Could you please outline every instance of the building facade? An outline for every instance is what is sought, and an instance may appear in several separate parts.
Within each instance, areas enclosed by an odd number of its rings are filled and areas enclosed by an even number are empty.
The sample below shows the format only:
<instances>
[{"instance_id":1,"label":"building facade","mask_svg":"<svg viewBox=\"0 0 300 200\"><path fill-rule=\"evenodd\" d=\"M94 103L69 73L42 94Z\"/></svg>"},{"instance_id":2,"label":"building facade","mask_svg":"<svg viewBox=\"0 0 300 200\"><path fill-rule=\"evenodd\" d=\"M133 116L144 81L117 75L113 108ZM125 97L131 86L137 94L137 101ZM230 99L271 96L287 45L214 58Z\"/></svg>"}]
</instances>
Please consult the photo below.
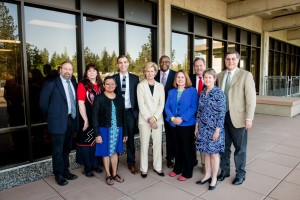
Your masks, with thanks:
<instances>
[{"instance_id":1,"label":"building facade","mask_svg":"<svg viewBox=\"0 0 300 200\"><path fill-rule=\"evenodd\" d=\"M0 170L9 168L51 157L51 138L47 131L47 125L40 112L38 104L40 91L44 81L48 78L57 75L59 65L65 60L71 60L74 65L75 76L79 81L82 77L85 65L92 62L99 66L102 77L117 72L116 59L120 54L126 54L130 59L130 71L138 75L142 73L143 64L149 61L158 62L160 55L167 55L171 57L173 70L183 69L192 74L193 70L193 59L200 56L206 59L208 67L213 68L218 72L224 69L224 54L228 49L237 49L241 55L240 68L250 71L253 75L256 85L257 94L263 94L264 88L263 80L265 76L300 76L300 48L299 19L300 1L295 1L289 5L283 5L261 10L259 15L251 13L244 7L244 3L266 2L259 0L250 1L220 0L87 0L54 0L50 1L42 0L0 0L0 132ZM294 8L287 11L297 21L289 25L290 18L279 16L278 11L287 7ZM285 22L277 22L278 18L285 18ZM267 11L270 15L264 16Z\"/></svg>"}]
</instances>

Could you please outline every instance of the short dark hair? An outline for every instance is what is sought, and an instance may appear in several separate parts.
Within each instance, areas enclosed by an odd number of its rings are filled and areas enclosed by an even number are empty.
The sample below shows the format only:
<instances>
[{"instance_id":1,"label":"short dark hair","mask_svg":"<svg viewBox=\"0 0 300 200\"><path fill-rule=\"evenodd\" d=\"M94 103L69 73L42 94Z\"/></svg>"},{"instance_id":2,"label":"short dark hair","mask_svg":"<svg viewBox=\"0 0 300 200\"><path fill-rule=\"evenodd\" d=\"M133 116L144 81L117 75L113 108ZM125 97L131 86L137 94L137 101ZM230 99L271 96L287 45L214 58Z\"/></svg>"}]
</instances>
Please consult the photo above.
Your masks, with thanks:
<instances>
[{"instance_id":1,"label":"short dark hair","mask_svg":"<svg viewBox=\"0 0 300 200\"><path fill-rule=\"evenodd\" d=\"M202 60L203 63L206 67L206 62L204 58L202 57L198 57L194 59L193 64L194 66L196 61L197 63L198 60Z\"/></svg>"},{"instance_id":2,"label":"short dark hair","mask_svg":"<svg viewBox=\"0 0 300 200\"><path fill-rule=\"evenodd\" d=\"M160 63L161 63L163 58L168 58L170 62L170 57L166 55L164 55L160 57L159 62Z\"/></svg>"},{"instance_id":3,"label":"short dark hair","mask_svg":"<svg viewBox=\"0 0 300 200\"><path fill-rule=\"evenodd\" d=\"M225 59L227 55L230 54L236 54L237 59L240 59L240 55L237 50L233 49L228 51L227 51L225 55Z\"/></svg>"},{"instance_id":4,"label":"short dark hair","mask_svg":"<svg viewBox=\"0 0 300 200\"><path fill-rule=\"evenodd\" d=\"M128 61L128 57L125 55L120 55L117 59L117 64L119 61L119 59L124 58L126 58Z\"/></svg>"}]
</instances>

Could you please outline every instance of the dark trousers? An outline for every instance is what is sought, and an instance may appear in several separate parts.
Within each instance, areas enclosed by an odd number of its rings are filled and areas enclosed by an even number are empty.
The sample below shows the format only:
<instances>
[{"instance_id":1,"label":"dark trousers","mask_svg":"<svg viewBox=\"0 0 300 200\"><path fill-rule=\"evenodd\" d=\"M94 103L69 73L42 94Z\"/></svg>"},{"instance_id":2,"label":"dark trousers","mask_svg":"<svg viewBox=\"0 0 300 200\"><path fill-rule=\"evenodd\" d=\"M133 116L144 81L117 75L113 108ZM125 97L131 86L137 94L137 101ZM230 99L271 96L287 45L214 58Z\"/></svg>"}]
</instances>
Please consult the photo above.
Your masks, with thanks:
<instances>
[{"instance_id":1,"label":"dark trousers","mask_svg":"<svg viewBox=\"0 0 300 200\"><path fill-rule=\"evenodd\" d=\"M172 128L169 123L165 120L164 120L164 124L166 139L166 157L167 161L169 161L174 160L175 154L174 137L172 136L172 132L171 128ZM163 118L165 119L165 117Z\"/></svg>"},{"instance_id":2,"label":"dark trousers","mask_svg":"<svg viewBox=\"0 0 300 200\"><path fill-rule=\"evenodd\" d=\"M245 169L246 163L247 142L247 138L248 136L247 131L244 127L242 128L235 128L232 123L230 116L229 111L228 111L225 116L225 122L224 126L225 132L225 151L222 153L220 153L221 157L221 161L220 165L222 172L222 173L229 174L230 172L230 165L231 147L232 143L235 149L234 156L234 160L236 168L236 177L239 178L244 178L246 173Z\"/></svg>"},{"instance_id":3,"label":"dark trousers","mask_svg":"<svg viewBox=\"0 0 300 200\"><path fill-rule=\"evenodd\" d=\"M124 126L125 130L128 134L128 139L126 143L127 157L127 161L128 167L134 166L135 164L135 151L134 138L135 132L136 120L131 109L127 111L125 111L125 121Z\"/></svg>"},{"instance_id":4,"label":"dark trousers","mask_svg":"<svg viewBox=\"0 0 300 200\"><path fill-rule=\"evenodd\" d=\"M74 120L70 117L69 116L67 130L64 134L52 134L52 153L53 171L54 175L65 175L65 174L69 169L69 155L71 151L72 147L72 143L75 130L75 120Z\"/></svg>"},{"instance_id":5,"label":"dark trousers","mask_svg":"<svg viewBox=\"0 0 300 200\"><path fill-rule=\"evenodd\" d=\"M174 170L173 168L174 173L178 174L182 173L182 175L186 178L191 178L193 174L193 170L195 159L195 152L194 133L195 127L194 125L192 126L181 126L171 127L171 131L174 137L175 147L175 163Z\"/></svg>"}]
</instances>

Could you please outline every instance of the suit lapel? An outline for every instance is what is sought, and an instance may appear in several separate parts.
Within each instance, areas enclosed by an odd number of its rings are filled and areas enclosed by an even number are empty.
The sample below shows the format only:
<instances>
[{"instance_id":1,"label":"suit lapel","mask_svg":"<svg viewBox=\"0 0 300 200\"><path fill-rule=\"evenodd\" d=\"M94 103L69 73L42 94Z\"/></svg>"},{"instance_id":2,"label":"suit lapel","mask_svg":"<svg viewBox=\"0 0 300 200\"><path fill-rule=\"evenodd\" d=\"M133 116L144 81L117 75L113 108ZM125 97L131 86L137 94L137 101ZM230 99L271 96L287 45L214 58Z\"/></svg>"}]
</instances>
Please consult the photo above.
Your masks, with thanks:
<instances>
[{"instance_id":1,"label":"suit lapel","mask_svg":"<svg viewBox=\"0 0 300 200\"><path fill-rule=\"evenodd\" d=\"M62 81L60 77L59 77L56 79L56 83L58 88L65 100L67 103L66 91L64 89Z\"/></svg>"},{"instance_id":2,"label":"suit lapel","mask_svg":"<svg viewBox=\"0 0 300 200\"><path fill-rule=\"evenodd\" d=\"M231 87L236 83L240 75L240 70L241 69L237 68L233 78L232 79Z\"/></svg>"}]
</instances>

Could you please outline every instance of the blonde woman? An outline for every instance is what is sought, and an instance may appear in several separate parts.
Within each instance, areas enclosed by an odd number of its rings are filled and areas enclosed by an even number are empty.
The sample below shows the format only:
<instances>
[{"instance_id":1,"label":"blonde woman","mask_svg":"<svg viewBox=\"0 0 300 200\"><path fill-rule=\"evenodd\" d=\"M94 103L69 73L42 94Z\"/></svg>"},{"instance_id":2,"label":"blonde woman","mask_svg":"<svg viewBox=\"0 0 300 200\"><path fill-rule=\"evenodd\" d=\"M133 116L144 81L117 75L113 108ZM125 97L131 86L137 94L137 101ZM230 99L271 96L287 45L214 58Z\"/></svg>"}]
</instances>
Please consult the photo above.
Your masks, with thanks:
<instances>
[{"instance_id":1,"label":"blonde woman","mask_svg":"<svg viewBox=\"0 0 300 200\"><path fill-rule=\"evenodd\" d=\"M158 66L152 62L147 62L144 67L144 73L145 79L137 85L137 94L139 109L138 125L140 133L141 150L140 154L141 158L140 165L141 176L145 178L147 177L148 167L148 152L150 137L152 137L153 143L153 165L154 171L160 176L164 176L164 173L162 171L162 135L163 117L162 113L164 108L165 98L164 88L162 84L154 80L154 78L158 70Z\"/></svg>"}]
</instances>

